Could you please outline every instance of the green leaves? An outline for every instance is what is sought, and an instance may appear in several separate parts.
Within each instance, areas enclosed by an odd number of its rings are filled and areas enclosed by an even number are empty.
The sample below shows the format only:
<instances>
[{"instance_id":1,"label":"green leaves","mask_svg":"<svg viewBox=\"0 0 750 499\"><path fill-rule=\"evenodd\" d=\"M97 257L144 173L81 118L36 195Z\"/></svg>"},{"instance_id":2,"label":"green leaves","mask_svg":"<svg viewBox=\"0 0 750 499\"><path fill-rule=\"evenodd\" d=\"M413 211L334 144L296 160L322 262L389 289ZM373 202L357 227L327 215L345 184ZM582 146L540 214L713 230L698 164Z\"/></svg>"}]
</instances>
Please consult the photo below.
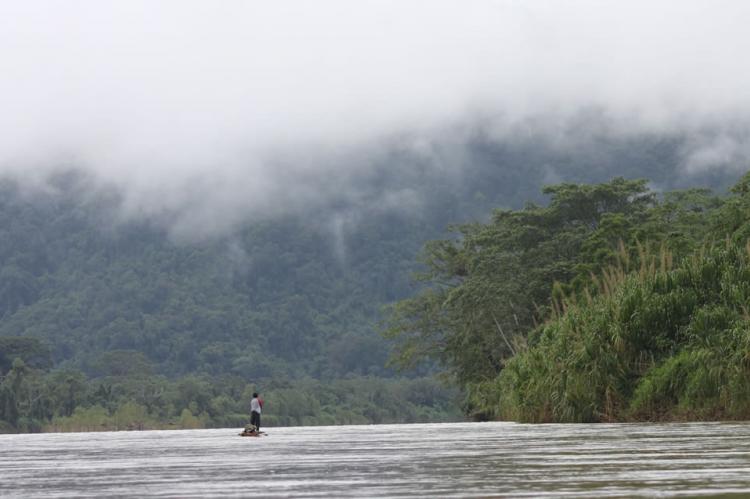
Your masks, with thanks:
<instances>
[{"instance_id":1,"label":"green leaves","mask_svg":"<svg viewBox=\"0 0 750 499\"><path fill-rule=\"evenodd\" d=\"M617 178L606 184L592 185L561 184L543 189L551 198L548 207L529 205L523 210L497 210L490 223L454 227L458 237L450 240L434 241L426 244L422 260L428 268L420 277L427 287L418 295L393 307L386 331L387 336L397 341L396 363L407 366L426 358L437 360L456 376L460 384L479 383L495 378L531 329L547 317L554 282L566 283L581 275L587 283L590 273L609 261L608 255L615 253L622 234L634 226L655 203L655 195L647 190L645 180L632 181Z\"/></svg>"},{"instance_id":2,"label":"green leaves","mask_svg":"<svg viewBox=\"0 0 750 499\"><path fill-rule=\"evenodd\" d=\"M617 179L598 185L559 184L543 191L552 196L548 206L529 205L523 210L498 210L489 224L460 227L458 239L434 242L424 247L429 271L424 274L427 287L419 294L394 306L388 335L398 341L397 354L413 363L424 356L439 361L454 375L467 394L467 410L480 417L500 417L529 421L596 421L638 418L750 416L750 357L747 353L750 335L750 243L750 198L748 194L749 173L733 188L734 196L719 199L704 188L658 194L648 190L646 181Z\"/></svg>"},{"instance_id":3,"label":"green leaves","mask_svg":"<svg viewBox=\"0 0 750 499\"><path fill-rule=\"evenodd\" d=\"M750 368L747 359L750 324L745 293L738 291L747 285L750 256L743 246L720 244L700 251L675 269L658 270L651 274L632 273L612 293L598 296L588 303L570 306L565 314L545 325L540 340L527 351L513 358L498 379L496 389L500 391L498 414L528 421L590 421L640 419L724 418L745 419L750 415Z\"/></svg>"},{"instance_id":4,"label":"green leaves","mask_svg":"<svg viewBox=\"0 0 750 499\"><path fill-rule=\"evenodd\" d=\"M17 358L22 359L24 363L35 368L46 369L50 368L52 364L51 355L48 347L37 338L17 337L6 337L0 336L0 376L8 372Z\"/></svg>"}]
</instances>

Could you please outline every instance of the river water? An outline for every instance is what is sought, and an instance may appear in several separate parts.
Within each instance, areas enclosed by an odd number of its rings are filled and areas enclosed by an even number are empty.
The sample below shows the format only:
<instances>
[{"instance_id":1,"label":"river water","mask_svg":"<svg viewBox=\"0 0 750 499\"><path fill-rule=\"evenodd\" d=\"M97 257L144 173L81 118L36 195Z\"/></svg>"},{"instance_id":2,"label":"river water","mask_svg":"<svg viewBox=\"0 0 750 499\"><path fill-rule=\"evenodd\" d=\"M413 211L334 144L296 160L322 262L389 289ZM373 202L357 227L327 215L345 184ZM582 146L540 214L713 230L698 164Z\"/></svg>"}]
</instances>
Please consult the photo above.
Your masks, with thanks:
<instances>
[{"instance_id":1,"label":"river water","mask_svg":"<svg viewBox=\"0 0 750 499\"><path fill-rule=\"evenodd\" d=\"M750 497L750 423L546 425L525 425L509 423L463 423L445 424L269 428L267 437L240 438L237 429L212 430L0 435L0 497L47 498L70 497L492 497L605 497L733 495Z\"/></svg>"}]
</instances>

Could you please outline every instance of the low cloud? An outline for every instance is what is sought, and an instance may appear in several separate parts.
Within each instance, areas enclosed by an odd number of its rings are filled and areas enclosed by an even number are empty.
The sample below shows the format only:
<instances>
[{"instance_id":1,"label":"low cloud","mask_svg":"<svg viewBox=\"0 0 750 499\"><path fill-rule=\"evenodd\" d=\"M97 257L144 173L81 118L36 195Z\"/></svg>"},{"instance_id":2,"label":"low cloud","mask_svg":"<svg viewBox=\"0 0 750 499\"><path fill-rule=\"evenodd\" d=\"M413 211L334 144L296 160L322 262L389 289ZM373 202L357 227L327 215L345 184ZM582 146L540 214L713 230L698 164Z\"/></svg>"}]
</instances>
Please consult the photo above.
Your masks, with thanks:
<instances>
[{"instance_id":1,"label":"low cloud","mask_svg":"<svg viewBox=\"0 0 750 499\"><path fill-rule=\"evenodd\" d=\"M375 176L391 154L409 157L399 168L436 168L447 175L460 175L470 137L479 132L501 142L527 136L544 136L554 147L570 147L592 130L614 137L648 133L684 136L684 169L687 174L747 163L750 114L750 68L743 59L750 50L750 4L741 1L649 2L582 1L366 1L325 0L317 2L202 1L188 0L105 2L86 0L64 2L46 1L0 3L0 173L42 184L50 172L73 168L90 172L98 182L123 189L123 213L168 218L176 234L223 232L250 216L270 216L323 203L419 204L418 198L397 186L384 190L381 197L351 189L351 180Z\"/></svg>"}]
</instances>

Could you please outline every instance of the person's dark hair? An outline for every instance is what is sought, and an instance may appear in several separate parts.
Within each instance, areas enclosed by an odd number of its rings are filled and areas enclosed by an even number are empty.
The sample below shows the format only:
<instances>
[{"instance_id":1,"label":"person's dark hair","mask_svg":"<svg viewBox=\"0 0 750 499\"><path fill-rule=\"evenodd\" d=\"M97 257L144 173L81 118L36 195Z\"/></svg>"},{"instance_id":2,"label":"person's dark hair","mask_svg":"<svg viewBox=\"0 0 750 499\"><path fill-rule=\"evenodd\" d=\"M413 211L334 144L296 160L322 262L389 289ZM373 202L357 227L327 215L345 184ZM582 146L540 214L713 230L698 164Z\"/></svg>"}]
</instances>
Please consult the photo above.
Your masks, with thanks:
<instances>
[{"instance_id":1,"label":"person's dark hair","mask_svg":"<svg viewBox=\"0 0 750 499\"><path fill-rule=\"evenodd\" d=\"M258 395L257 393L253 393L252 397L255 398L259 397L258 396Z\"/></svg>"}]
</instances>

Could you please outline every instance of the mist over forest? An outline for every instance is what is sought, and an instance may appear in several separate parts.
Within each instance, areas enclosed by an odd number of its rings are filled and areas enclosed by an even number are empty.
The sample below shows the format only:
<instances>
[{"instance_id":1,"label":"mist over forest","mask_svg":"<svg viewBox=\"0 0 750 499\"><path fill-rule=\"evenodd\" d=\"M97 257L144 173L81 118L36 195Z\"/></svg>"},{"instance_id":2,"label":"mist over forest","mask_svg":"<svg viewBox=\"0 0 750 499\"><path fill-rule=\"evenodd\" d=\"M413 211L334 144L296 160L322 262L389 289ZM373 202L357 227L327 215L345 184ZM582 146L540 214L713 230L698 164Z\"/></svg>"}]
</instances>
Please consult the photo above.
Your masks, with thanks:
<instances>
[{"instance_id":1,"label":"mist over forest","mask_svg":"<svg viewBox=\"0 0 750 499\"><path fill-rule=\"evenodd\" d=\"M200 237L224 232L249 218L309 210L309 205L330 202L397 206L403 210L421 202L399 187L429 170L456 181L471 172L482 144L501 144L515 154L536 150L540 138L556 150L556 156L537 153L513 166L532 176L544 165L549 184L562 168L553 158L596 157L602 142L625 144L640 137L674 143L672 155L681 177L724 169L740 171L749 153L750 74L739 56L749 47L743 22L749 8L741 2L725 1L718 9L704 2L617 3L577 0L564 5L551 2L482 1L469 7L458 1L422 2L367 1L356 6L340 0L328 0L319 5L230 1L218 8L201 1L125 2L110 6L87 0L72 8L52 2L8 2L0 7L1 54L5 76L0 83L0 171L28 185L42 185L59 170L84 170L94 183L121 189L124 214L166 218L180 237ZM395 190L374 190L362 186L368 179L396 186Z\"/></svg>"},{"instance_id":2,"label":"mist over forest","mask_svg":"<svg viewBox=\"0 0 750 499\"><path fill-rule=\"evenodd\" d=\"M520 208L530 202L547 203L541 186L563 182L598 183L616 176L647 178L655 191L708 186L720 194L739 178L731 168L691 174L683 171L680 154L685 142L679 138L642 136L625 141L586 137L577 140L577 147L561 150L539 138L500 143L478 134L461 150L462 175L446 175L439 165L454 157L435 146L428 157L396 146L384 147L366 175L344 179L317 179L316 197L303 212L293 210L208 225L186 235L185 220L169 213L123 216L123 193L115 187L100 186L86 171L68 170L51 177L44 187L29 188L12 179L3 182L2 336L37 336L52 345L55 361L94 375L99 357L110 350L140 351L158 374L174 375L194 372L231 373L252 378L365 375L395 375L386 365L389 346L379 334L382 306L404 298L418 288L411 275L422 268L417 258L427 240L453 237L449 225L487 221L495 208ZM209 223L198 216L194 228Z\"/></svg>"},{"instance_id":3,"label":"mist over forest","mask_svg":"<svg viewBox=\"0 0 750 499\"><path fill-rule=\"evenodd\" d=\"M111 416L131 402L156 422L182 417L188 424L229 425L241 422L248 386L275 391L286 403L276 424L387 422L387 413L372 408L401 397L413 404L404 421L452 420L467 412L466 390L441 358L427 356L413 368L399 371L388 362L399 354L397 342L383 336L388 307L417 295L429 286L413 276L428 269L429 244L442 240L461 246L461 224L492 224L499 212L549 204L544 185L604 184L615 178L644 179L651 194L698 188L723 196L746 173L750 159L750 72L740 56L750 49L745 23L750 7L742 2L659 2L472 2L323 1L309 4L268 2L134 1L115 3L6 2L0 6L0 236L0 358L0 373L8 380L28 376L29 394L67 390L69 399L18 412L18 389L0 391L0 429L36 431L53 418L72 418L76 406ZM305 399L296 386L312 391L332 386L331 401ZM301 414L295 408L317 404L317 413ZM147 398L145 386L151 386L160 400ZM354 390L366 394L353 401L345 398ZM22 357L33 376L13 362Z\"/></svg>"}]
</instances>

